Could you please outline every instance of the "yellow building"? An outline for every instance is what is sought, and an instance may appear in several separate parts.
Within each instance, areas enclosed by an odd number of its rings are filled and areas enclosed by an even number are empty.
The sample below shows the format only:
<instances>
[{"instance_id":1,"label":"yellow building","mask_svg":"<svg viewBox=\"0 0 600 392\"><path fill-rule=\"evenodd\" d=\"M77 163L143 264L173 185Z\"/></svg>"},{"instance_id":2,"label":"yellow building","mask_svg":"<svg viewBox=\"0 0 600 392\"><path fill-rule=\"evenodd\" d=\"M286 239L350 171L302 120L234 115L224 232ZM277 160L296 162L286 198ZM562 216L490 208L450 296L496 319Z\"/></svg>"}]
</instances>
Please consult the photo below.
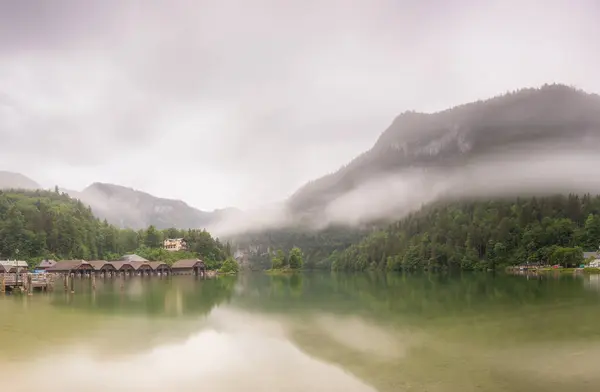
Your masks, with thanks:
<instances>
[{"instance_id":1,"label":"yellow building","mask_svg":"<svg viewBox=\"0 0 600 392\"><path fill-rule=\"evenodd\" d=\"M173 239L165 239L163 243L164 250L165 249L169 251L176 251L183 250L187 249L186 243L184 239L182 238L177 238Z\"/></svg>"}]
</instances>

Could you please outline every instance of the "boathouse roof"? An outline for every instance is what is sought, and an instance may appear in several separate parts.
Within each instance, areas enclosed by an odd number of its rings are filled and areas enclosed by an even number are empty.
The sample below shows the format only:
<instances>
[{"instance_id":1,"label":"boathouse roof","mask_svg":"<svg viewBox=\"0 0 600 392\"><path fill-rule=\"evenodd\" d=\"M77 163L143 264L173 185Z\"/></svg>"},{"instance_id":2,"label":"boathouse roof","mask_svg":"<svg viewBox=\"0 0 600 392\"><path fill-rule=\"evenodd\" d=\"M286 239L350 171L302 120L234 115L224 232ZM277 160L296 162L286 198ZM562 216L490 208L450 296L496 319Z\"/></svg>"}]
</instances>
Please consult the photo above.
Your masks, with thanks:
<instances>
[{"instance_id":1,"label":"boathouse roof","mask_svg":"<svg viewBox=\"0 0 600 392\"><path fill-rule=\"evenodd\" d=\"M59 261L53 266L47 269L48 272L61 272L74 270L85 269L89 269L94 268L87 261L81 260L62 260L64 261Z\"/></svg>"},{"instance_id":2,"label":"boathouse roof","mask_svg":"<svg viewBox=\"0 0 600 392\"><path fill-rule=\"evenodd\" d=\"M103 269L107 269L114 270L116 269L114 265L104 260L96 260L92 261L87 262L93 267L95 271L100 271Z\"/></svg>"},{"instance_id":3,"label":"boathouse roof","mask_svg":"<svg viewBox=\"0 0 600 392\"><path fill-rule=\"evenodd\" d=\"M7 267L11 267L9 268L16 267L28 267L28 263L26 261L18 260L0 260L0 265L1 265L6 268Z\"/></svg>"},{"instance_id":4,"label":"boathouse roof","mask_svg":"<svg viewBox=\"0 0 600 392\"><path fill-rule=\"evenodd\" d=\"M49 268L55 265L56 263L56 261L54 260L42 260L38 266L38 268Z\"/></svg>"},{"instance_id":5,"label":"boathouse roof","mask_svg":"<svg viewBox=\"0 0 600 392\"><path fill-rule=\"evenodd\" d=\"M126 254L121 257L120 261L129 262L148 262L148 260L136 254Z\"/></svg>"},{"instance_id":6,"label":"boathouse roof","mask_svg":"<svg viewBox=\"0 0 600 392\"><path fill-rule=\"evenodd\" d=\"M160 268L170 268L167 263L161 262L148 262L147 264L155 271Z\"/></svg>"},{"instance_id":7,"label":"boathouse roof","mask_svg":"<svg viewBox=\"0 0 600 392\"><path fill-rule=\"evenodd\" d=\"M136 269L136 271L144 267L145 266L149 268L151 268L148 262L136 261L130 261L132 262L127 262L124 264L128 264L132 266L135 271Z\"/></svg>"},{"instance_id":8,"label":"boathouse roof","mask_svg":"<svg viewBox=\"0 0 600 392\"><path fill-rule=\"evenodd\" d=\"M0 260L0 273L16 272L17 266L20 268L27 268L28 266L27 262L23 261L13 260Z\"/></svg>"},{"instance_id":9,"label":"boathouse roof","mask_svg":"<svg viewBox=\"0 0 600 392\"><path fill-rule=\"evenodd\" d=\"M204 266L204 262L202 260L198 259L183 259L185 260L180 260L174 263L171 268L174 269L186 269L193 268L199 266Z\"/></svg>"},{"instance_id":10,"label":"boathouse roof","mask_svg":"<svg viewBox=\"0 0 600 392\"><path fill-rule=\"evenodd\" d=\"M119 261L113 261L109 263L114 266L117 271L121 271L123 269L133 268L129 262Z\"/></svg>"}]
</instances>

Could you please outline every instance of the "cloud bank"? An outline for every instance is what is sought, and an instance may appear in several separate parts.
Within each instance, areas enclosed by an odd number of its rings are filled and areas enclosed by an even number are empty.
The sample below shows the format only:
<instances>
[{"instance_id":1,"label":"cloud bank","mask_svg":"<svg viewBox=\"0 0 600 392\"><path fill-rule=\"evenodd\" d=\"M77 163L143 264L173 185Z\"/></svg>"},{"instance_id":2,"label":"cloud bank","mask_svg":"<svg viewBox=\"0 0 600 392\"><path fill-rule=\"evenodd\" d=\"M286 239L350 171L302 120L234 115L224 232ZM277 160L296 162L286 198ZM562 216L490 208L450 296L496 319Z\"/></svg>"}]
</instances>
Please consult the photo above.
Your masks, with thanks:
<instances>
[{"instance_id":1,"label":"cloud bank","mask_svg":"<svg viewBox=\"0 0 600 392\"><path fill-rule=\"evenodd\" d=\"M412 168L382 175L365 182L329 203L319 216L314 217L313 224L315 228L321 228L334 224L355 226L384 219L399 219L427 205L438 201L498 197L506 197L563 193L600 193L600 176L596 173L600 163L600 156L594 146L600 146L600 143L588 141L587 147L572 145L525 145L516 150L499 152L471 160L465 165L446 168L442 167ZM268 209L259 210L225 218L210 229L221 235L231 235L253 230L275 229L298 224L298 220L286 210L284 203Z\"/></svg>"}]
</instances>

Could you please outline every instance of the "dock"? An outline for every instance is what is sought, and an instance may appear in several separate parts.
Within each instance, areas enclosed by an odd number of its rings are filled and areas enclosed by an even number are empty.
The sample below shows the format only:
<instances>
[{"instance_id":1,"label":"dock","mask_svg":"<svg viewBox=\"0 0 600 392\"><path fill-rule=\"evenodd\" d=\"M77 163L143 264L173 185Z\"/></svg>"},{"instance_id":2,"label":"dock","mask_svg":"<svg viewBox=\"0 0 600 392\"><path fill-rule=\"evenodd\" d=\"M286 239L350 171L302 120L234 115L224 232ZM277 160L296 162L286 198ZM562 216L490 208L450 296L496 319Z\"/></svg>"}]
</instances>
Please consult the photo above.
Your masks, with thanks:
<instances>
[{"instance_id":1,"label":"dock","mask_svg":"<svg viewBox=\"0 0 600 392\"><path fill-rule=\"evenodd\" d=\"M55 282L63 281L65 290L74 293L73 279L78 278L87 278L92 280L92 288L96 288L96 278L106 279L110 278L145 277L153 276L192 275L205 278L209 274L203 261L198 259L177 260L172 266L162 262L122 261L114 261L96 260L92 261L76 260L70 260L54 262L44 268L38 268L35 273L27 271L24 266L15 266L13 261L3 263L6 272L0 271L0 294L17 291L26 292L31 295L34 290L43 291L52 290Z\"/></svg>"},{"instance_id":2,"label":"dock","mask_svg":"<svg viewBox=\"0 0 600 392\"><path fill-rule=\"evenodd\" d=\"M7 289L11 291L20 290L30 293L36 289L46 291L52 286L54 280L52 275L48 274L36 274L25 272L20 273L0 273L0 293L5 293Z\"/></svg>"}]
</instances>

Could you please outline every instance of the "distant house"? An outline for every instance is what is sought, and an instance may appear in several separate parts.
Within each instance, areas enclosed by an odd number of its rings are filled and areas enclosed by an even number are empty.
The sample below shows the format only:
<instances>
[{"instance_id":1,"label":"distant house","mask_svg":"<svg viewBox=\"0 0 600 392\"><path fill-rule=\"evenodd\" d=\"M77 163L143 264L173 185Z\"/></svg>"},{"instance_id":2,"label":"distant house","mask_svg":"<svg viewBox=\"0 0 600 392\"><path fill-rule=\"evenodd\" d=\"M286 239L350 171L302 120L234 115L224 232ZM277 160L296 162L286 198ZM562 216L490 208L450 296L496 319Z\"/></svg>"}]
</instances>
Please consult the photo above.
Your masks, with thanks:
<instances>
[{"instance_id":1,"label":"distant house","mask_svg":"<svg viewBox=\"0 0 600 392\"><path fill-rule=\"evenodd\" d=\"M600 254L597 252L584 252L584 261L589 262L588 265L589 267L598 268L600 267Z\"/></svg>"},{"instance_id":2,"label":"distant house","mask_svg":"<svg viewBox=\"0 0 600 392\"><path fill-rule=\"evenodd\" d=\"M184 260L180 260L176 262L171 266L171 270L173 274L181 275L190 274L199 275L205 273L206 269L205 265L203 261L199 259L188 259Z\"/></svg>"},{"instance_id":3,"label":"distant house","mask_svg":"<svg viewBox=\"0 0 600 392\"><path fill-rule=\"evenodd\" d=\"M126 254L121 257L120 261L127 262L147 262L150 261L136 254Z\"/></svg>"},{"instance_id":4,"label":"distant house","mask_svg":"<svg viewBox=\"0 0 600 392\"><path fill-rule=\"evenodd\" d=\"M187 249L187 244L184 238L175 238L173 239L165 239L163 242L163 248L169 251L176 251L183 250Z\"/></svg>"},{"instance_id":5,"label":"distant house","mask_svg":"<svg viewBox=\"0 0 600 392\"><path fill-rule=\"evenodd\" d=\"M12 273L24 271L28 269L28 264L26 261L16 260L0 260L0 273Z\"/></svg>"},{"instance_id":6,"label":"distant house","mask_svg":"<svg viewBox=\"0 0 600 392\"><path fill-rule=\"evenodd\" d=\"M38 265L36 269L39 270L46 270L54 266L57 262L54 260L42 260L40 264Z\"/></svg>"}]
</instances>

